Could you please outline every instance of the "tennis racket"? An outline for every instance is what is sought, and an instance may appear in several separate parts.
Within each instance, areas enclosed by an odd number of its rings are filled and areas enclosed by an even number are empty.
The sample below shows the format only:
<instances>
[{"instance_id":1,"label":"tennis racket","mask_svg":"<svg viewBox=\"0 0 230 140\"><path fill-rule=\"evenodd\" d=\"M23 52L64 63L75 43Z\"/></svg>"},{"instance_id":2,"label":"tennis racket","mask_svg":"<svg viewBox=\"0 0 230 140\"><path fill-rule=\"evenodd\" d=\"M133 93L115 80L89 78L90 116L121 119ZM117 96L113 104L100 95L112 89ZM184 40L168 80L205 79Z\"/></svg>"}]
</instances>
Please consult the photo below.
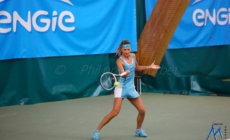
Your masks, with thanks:
<instances>
[{"instance_id":1,"label":"tennis racket","mask_svg":"<svg viewBox=\"0 0 230 140\"><path fill-rule=\"evenodd\" d=\"M108 90L112 90L116 85L120 77L125 75L127 73L125 72L121 73L123 74L115 74L110 72L106 72L102 74L100 78L100 83L103 89Z\"/></svg>"}]
</instances>

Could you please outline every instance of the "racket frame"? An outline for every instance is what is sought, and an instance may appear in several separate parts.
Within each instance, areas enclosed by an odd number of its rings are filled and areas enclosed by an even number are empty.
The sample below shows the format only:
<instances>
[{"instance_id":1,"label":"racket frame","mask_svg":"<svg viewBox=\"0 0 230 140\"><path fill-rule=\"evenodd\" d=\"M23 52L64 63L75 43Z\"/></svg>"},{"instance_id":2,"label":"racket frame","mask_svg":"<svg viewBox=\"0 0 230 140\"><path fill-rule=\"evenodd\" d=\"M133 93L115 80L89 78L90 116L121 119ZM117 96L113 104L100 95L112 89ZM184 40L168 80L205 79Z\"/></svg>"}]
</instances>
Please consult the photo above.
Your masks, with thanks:
<instances>
[{"instance_id":1,"label":"racket frame","mask_svg":"<svg viewBox=\"0 0 230 140\"><path fill-rule=\"evenodd\" d=\"M121 77L125 75L127 73L125 72L124 72L120 74L115 74L111 72L106 72L102 74L100 78L100 83L103 89L107 90L111 90L115 87L114 84L114 82L112 88L108 88L110 89L104 87L102 83L102 77L107 74L111 74L114 78L115 82L117 82L117 78L115 77Z\"/></svg>"}]
</instances>

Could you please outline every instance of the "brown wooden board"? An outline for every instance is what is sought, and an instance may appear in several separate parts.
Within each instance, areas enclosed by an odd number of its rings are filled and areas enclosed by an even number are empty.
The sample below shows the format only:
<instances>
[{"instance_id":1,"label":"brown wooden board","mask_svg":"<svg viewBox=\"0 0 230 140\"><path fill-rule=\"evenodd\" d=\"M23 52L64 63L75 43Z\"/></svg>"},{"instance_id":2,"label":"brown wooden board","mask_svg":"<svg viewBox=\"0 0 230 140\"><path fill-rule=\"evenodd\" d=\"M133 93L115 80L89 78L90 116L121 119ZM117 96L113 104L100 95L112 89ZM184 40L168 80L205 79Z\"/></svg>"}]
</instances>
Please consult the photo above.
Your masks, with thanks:
<instances>
[{"instance_id":1,"label":"brown wooden board","mask_svg":"<svg viewBox=\"0 0 230 140\"><path fill-rule=\"evenodd\" d=\"M160 61L161 62L169 43L183 15L190 1L191 0L158 0L144 28L138 41L138 47L137 58L139 65L150 65L155 59L155 64L156 64L160 65ZM141 72L150 75L154 77L156 75L157 71L158 70L154 70L150 69L149 70L145 70Z\"/></svg>"}]
</instances>

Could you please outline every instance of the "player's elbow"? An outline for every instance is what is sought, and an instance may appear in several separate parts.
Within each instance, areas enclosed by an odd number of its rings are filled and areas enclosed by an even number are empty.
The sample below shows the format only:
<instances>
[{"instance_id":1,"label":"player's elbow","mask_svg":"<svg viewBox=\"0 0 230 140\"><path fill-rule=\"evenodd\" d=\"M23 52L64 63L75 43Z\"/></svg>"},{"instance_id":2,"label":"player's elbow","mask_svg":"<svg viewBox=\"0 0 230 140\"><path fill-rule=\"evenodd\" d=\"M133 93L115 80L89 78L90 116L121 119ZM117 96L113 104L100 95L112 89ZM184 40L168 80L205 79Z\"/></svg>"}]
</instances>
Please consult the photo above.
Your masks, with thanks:
<instances>
[{"instance_id":1,"label":"player's elbow","mask_svg":"<svg viewBox=\"0 0 230 140\"><path fill-rule=\"evenodd\" d=\"M136 71L141 71L142 70L140 66L137 66L136 69Z\"/></svg>"}]
</instances>

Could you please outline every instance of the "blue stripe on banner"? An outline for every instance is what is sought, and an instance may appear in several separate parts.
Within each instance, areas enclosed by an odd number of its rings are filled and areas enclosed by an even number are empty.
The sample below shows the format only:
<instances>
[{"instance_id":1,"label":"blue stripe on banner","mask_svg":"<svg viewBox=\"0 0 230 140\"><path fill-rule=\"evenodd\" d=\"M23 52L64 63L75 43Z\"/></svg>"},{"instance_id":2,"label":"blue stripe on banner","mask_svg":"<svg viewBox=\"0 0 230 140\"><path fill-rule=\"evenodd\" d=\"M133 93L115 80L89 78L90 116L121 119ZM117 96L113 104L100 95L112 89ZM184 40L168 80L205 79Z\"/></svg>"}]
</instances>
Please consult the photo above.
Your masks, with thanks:
<instances>
[{"instance_id":1,"label":"blue stripe on banner","mask_svg":"<svg viewBox=\"0 0 230 140\"><path fill-rule=\"evenodd\" d=\"M135 1L130 1L104 0L97 1L93 0L83 0L79 1L69 0L35 0L37 1L20 0L19 4L15 4L14 0L0 0L0 41L1 45L0 50L1 53L0 60L6 59L19 58L49 57L54 56L84 55L97 54L115 53L120 41L127 38L132 44L132 51L137 51L136 26L136 5Z\"/></svg>"},{"instance_id":2,"label":"blue stripe on banner","mask_svg":"<svg viewBox=\"0 0 230 140\"><path fill-rule=\"evenodd\" d=\"M230 44L230 33L229 35L230 27L230 0L191 0L190 4L180 22L169 44L168 48L171 49L183 48L200 47L207 46L226 45ZM153 8L157 0L145 0L146 4L146 12L147 20L150 15Z\"/></svg>"}]
</instances>

